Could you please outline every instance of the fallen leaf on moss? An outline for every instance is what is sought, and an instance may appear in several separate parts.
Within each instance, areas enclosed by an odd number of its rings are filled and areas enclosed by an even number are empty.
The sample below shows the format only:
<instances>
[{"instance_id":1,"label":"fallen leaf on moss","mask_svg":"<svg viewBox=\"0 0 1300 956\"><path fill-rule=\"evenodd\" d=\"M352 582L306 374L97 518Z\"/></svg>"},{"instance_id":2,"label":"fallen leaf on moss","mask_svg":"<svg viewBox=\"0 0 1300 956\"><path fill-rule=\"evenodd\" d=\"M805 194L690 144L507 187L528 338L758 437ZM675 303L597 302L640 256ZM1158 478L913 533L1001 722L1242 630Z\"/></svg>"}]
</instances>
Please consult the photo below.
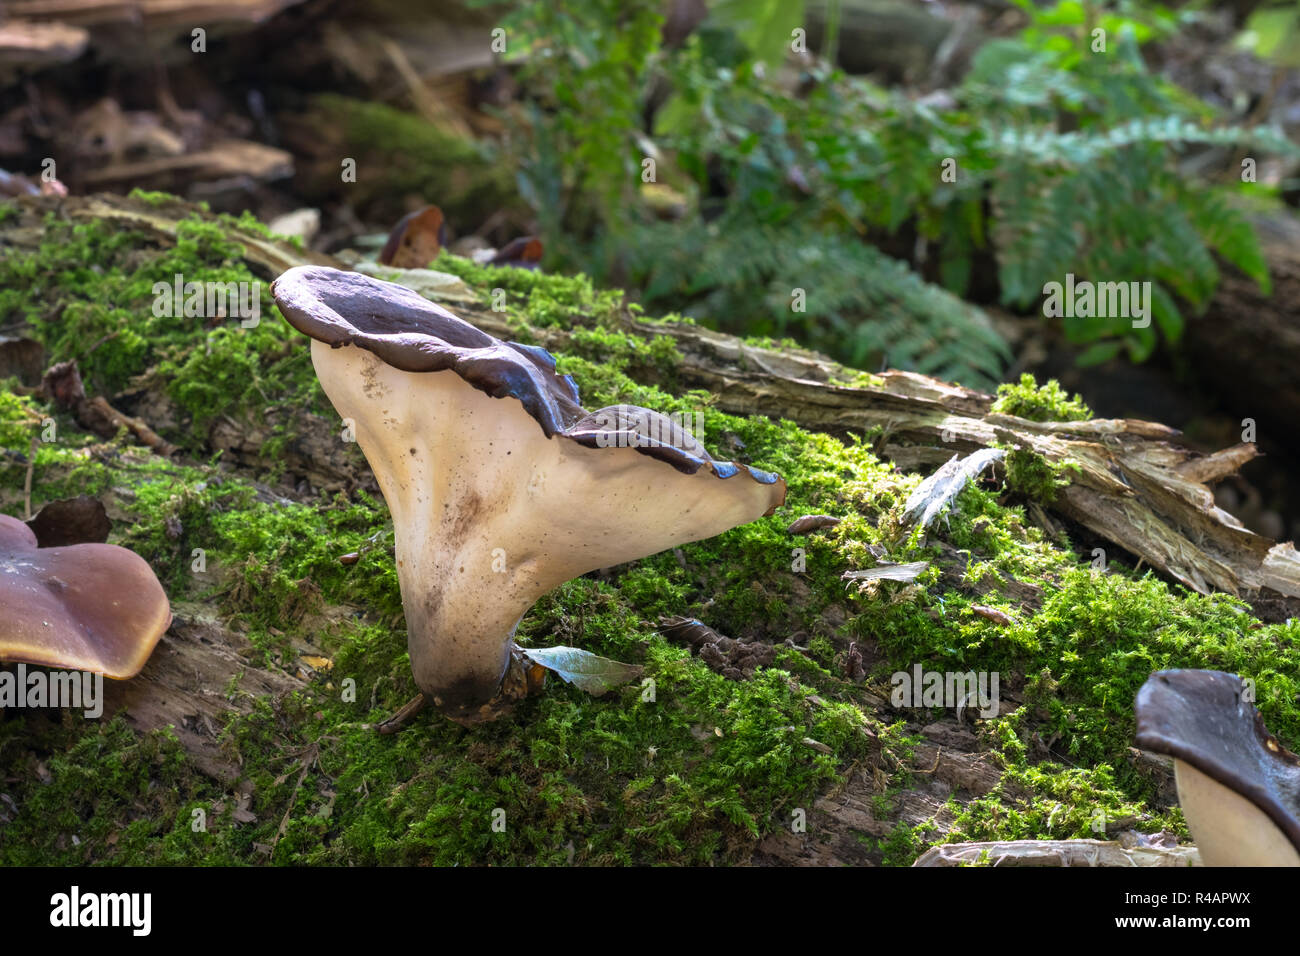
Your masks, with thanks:
<instances>
[{"instance_id":1,"label":"fallen leaf on moss","mask_svg":"<svg viewBox=\"0 0 1300 956\"><path fill-rule=\"evenodd\" d=\"M564 646L545 648L525 648L522 653L531 661L554 672L564 680L595 696L602 695L614 687L630 682L641 675L643 668L639 665L630 665L599 656L581 649Z\"/></svg>"}]
</instances>

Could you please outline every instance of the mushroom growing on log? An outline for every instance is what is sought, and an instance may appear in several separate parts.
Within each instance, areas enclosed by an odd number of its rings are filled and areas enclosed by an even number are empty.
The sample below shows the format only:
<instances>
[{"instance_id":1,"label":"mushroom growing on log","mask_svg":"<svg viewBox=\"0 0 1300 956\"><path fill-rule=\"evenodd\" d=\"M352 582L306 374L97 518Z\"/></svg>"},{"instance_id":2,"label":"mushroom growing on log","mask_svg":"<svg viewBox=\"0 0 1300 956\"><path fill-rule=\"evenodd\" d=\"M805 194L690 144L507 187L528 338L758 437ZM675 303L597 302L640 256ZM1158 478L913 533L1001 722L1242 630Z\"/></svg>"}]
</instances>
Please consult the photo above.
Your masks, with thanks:
<instances>
[{"instance_id":1,"label":"mushroom growing on log","mask_svg":"<svg viewBox=\"0 0 1300 956\"><path fill-rule=\"evenodd\" d=\"M1300 757L1286 750L1267 730L1240 677L1214 670L1170 670L1153 673L1136 696L1137 746L1174 757L1179 800L1204 863L1210 866L1300 866Z\"/></svg>"},{"instance_id":2,"label":"mushroom growing on log","mask_svg":"<svg viewBox=\"0 0 1300 956\"><path fill-rule=\"evenodd\" d=\"M125 548L101 543L81 543L68 546L39 548L35 532L20 520L0 514L0 660L99 673L114 679L127 679L138 674L172 620L168 599L147 561Z\"/></svg>"},{"instance_id":3,"label":"mushroom growing on log","mask_svg":"<svg viewBox=\"0 0 1300 956\"><path fill-rule=\"evenodd\" d=\"M470 725L497 717L528 690L522 659L512 652L514 630L525 612L545 593L576 576L708 537L772 513L785 499L785 481L776 474L714 459L692 435L663 415L635 406L616 406L589 413L581 407L573 379L556 373L554 358L542 348L500 341L400 285L324 267L304 266L289 270L273 283L272 294L291 325L310 337L313 362L323 388L340 415L350 423L394 517L397 563L414 678L424 700L451 718Z\"/></svg>"}]
</instances>

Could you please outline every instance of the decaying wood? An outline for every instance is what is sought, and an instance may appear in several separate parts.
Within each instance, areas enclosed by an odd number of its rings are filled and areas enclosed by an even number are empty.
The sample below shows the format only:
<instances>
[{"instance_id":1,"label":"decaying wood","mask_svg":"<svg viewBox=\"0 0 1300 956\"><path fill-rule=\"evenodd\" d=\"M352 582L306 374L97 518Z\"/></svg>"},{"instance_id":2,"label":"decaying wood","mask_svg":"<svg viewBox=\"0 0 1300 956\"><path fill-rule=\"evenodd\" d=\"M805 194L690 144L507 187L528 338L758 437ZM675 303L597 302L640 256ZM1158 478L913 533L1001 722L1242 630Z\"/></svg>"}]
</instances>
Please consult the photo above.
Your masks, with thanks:
<instances>
[{"instance_id":1,"label":"decaying wood","mask_svg":"<svg viewBox=\"0 0 1300 956\"><path fill-rule=\"evenodd\" d=\"M1115 841L1077 839L1073 840L1033 840L979 843L959 843L934 846L921 855L913 865L917 867L949 867L975 864L1009 867L1175 867L1201 866L1199 853L1194 846L1160 847L1126 847Z\"/></svg>"},{"instance_id":2,"label":"decaying wood","mask_svg":"<svg viewBox=\"0 0 1300 956\"><path fill-rule=\"evenodd\" d=\"M124 229L136 229L152 234L166 242L175 242L178 223L197 210L195 205L179 200L164 202L154 205L131 198L109 194L99 194L92 196L71 198L60 204L37 204L32 208L58 209L61 214L74 221L100 220L119 224ZM229 238L243 244L245 261L254 272L271 280L287 269L300 264L314 264L342 266L332 257L299 249L288 243L267 239L257 233L231 226L225 226ZM15 236L7 231L0 231L0 241L13 239L16 245L30 244L34 236ZM215 221L215 216L204 216Z\"/></svg>"},{"instance_id":3,"label":"decaying wood","mask_svg":"<svg viewBox=\"0 0 1300 956\"><path fill-rule=\"evenodd\" d=\"M907 787L897 790L895 773L902 769L890 754L873 745L865 763L850 771L848 778L840 788L817 797L808 808L785 808L780 816L782 825L759 843L753 862L757 865L806 866L862 866L880 863L878 844L888 839L899 826L923 827L940 836L950 831L957 821L949 800L955 796L961 803L990 793L1001 784L1003 797L1016 801L1025 795L1012 784L1002 783L1002 770L992 755L982 751L974 733L950 717L922 727L909 725L906 732L922 739L912 753ZM799 828L792 825L798 809L804 810ZM879 700L879 710L890 710L887 700Z\"/></svg>"},{"instance_id":4,"label":"decaying wood","mask_svg":"<svg viewBox=\"0 0 1300 956\"><path fill-rule=\"evenodd\" d=\"M1249 531L1217 506L1205 481L1250 458L1250 449L1236 448L1204 460L1178 442L1178 432L1160 424L1131 419L1039 423L992 412L993 396L914 373L890 371L853 385L860 375L812 351L764 348L699 326L648 321L629 314L621 321L637 335L671 337L683 357L676 371L681 385L714 392L718 409L735 414L786 418L813 430L877 434L876 449L903 468L932 466L998 442L1040 453L1048 462L1073 465L1069 486L1060 491L1050 508L1201 594L1219 590L1251 600L1283 598L1287 614L1300 596L1300 557L1290 543L1279 544ZM154 207L125 198L100 196L65 200L58 208L73 219L106 219L173 238L177 222L194 208L181 202ZM342 266L335 260L231 228L231 237L244 244L249 267L270 279L293 265L309 262ZM513 335L503 314L459 304L456 309L469 321L494 334ZM541 345L563 351L569 335L565 329L541 329L536 331ZM51 209L53 201L27 197L19 202L34 209ZM21 219L11 235L22 242Z\"/></svg>"},{"instance_id":5,"label":"decaying wood","mask_svg":"<svg viewBox=\"0 0 1300 956\"><path fill-rule=\"evenodd\" d=\"M157 0L7 0L6 10L12 17L55 22L68 25L93 26L108 24L124 24L148 30L192 27L199 24L242 22L255 24L303 0Z\"/></svg>"},{"instance_id":6,"label":"decaying wood","mask_svg":"<svg viewBox=\"0 0 1300 956\"><path fill-rule=\"evenodd\" d=\"M84 28L56 22L42 23L12 19L0 23L0 74L11 68L24 67L43 67L75 59L83 52L89 41L89 35Z\"/></svg>"},{"instance_id":7,"label":"decaying wood","mask_svg":"<svg viewBox=\"0 0 1300 956\"><path fill-rule=\"evenodd\" d=\"M111 438L121 429L126 429L135 441L163 456L173 455L178 450L140 419L125 415L113 408L102 395L87 399L75 360L55 364L47 371L42 384L42 392L60 407L70 410L81 427L102 437Z\"/></svg>"},{"instance_id":8,"label":"decaying wood","mask_svg":"<svg viewBox=\"0 0 1300 956\"><path fill-rule=\"evenodd\" d=\"M240 654L252 652L248 640L227 627L203 605L173 602L173 623L152 654L143 671L130 681L105 681L105 719L121 712L128 724L141 733L171 726L199 769L218 780L232 782L238 777L238 768L222 750L219 737L231 713L247 713L255 699L278 696L307 686L303 680L281 671L252 666Z\"/></svg>"},{"instance_id":9,"label":"decaying wood","mask_svg":"<svg viewBox=\"0 0 1300 956\"><path fill-rule=\"evenodd\" d=\"M197 152L158 156L139 160L115 162L96 169L88 169L81 174L80 181L91 188L145 181L155 184L166 182L170 178L178 182L218 180L226 177L245 176L260 183L290 176L293 170L292 157L285 151L246 140L225 140Z\"/></svg>"},{"instance_id":10,"label":"decaying wood","mask_svg":"<svg viewBox=\"0 0 1300 956\"><path fill-rule=\"evenodd\" d=\"M1217 589L1249 599L1269 589L1289 598L1300 598L1300 557L1289 543L1279 544L1248 531L1215 505L1211 489L1179 469L1198 456L1177 442L1178 432L1163 425L1131 419L1103 419L1070 423L1039 423L991 412L992 396L909 372L887 371L871 383L853 386L835 384L853 378L854 373L812 352L767 350L700 327L629 319L627 324L636 332L671 336L684 357L679 373L683 385L708 389L718 396L717 408L733 413L787 418L813 430L879 432L878 450L902 467L941 464L956 451L964 454L1000 441L1026 448L1055 463L1072 462L1078 469L1051 508L1202 594Z\"/></svg>"},{"instance_id":11,"label":"decaying wood","mask_svg":"<svg viewBox=\"0 0 1300 956\"><path fill-rule=\"evenodd\" d=\"M993 396L909 372L887 371L865 385L841 385L857 374L813 352L765 349L701 327L627 318L626 327L640 334L672 337L683 357L678 373L683 386L707 389L718 396L717 407L729 413L789 419L807 428L835 432L879 432L878 450L903 468L942 464L955 452L964 454L1000 441L1031 450L1053 463L1072 463L1078 470L1050 507L1201 594L1217 589L1251 600L1272 591L1288 599L1300 599L1300 557L1290 543L1279 544L1245 529L1231 516L1215 506L1211 490L1183 467L1198 460L1196 453L1178 443L1179 432L1159 424L1131 419L1097 419L1087 422L1039 423L991 412ZM492 313L472 312L465 317L493 333L510 334L505 320ZM543 343L562 349L566 335L561 329L540 332ZM1236 451L1231 458L1218 457L1209 468L1217 475L1229 460L1244 461L1249 456Z\"/></svg>"}]
</instances>

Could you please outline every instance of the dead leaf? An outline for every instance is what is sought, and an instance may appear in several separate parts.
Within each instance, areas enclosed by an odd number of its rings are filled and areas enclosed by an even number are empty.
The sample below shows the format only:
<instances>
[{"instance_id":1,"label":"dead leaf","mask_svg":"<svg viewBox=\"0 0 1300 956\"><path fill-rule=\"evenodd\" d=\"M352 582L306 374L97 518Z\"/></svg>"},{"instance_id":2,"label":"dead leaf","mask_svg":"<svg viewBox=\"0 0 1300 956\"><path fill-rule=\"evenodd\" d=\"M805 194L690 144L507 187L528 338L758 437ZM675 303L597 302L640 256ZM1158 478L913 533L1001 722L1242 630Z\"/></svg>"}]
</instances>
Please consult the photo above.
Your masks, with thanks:
<instances>
[{"instance_id":1,"label":"dead leaf","mask_svg":"<svg viewBox=\"0 0 1300 956\"><path fill-rule=\"evenodd\" d=\"M977 615L1000 625L1004 626L1008 626L1013 623L1013 619L1006 613L998 609L987 606L975 604L977 605L971 605L970 610Z\"/></svg>"},{"instance_id":2,"label":"dead leaf","mask_svg":"<svg viewBox=\"0 0 1300 956\"><path fill-rule=\"evenodd\" d=\"M60 499L48 503L26 523L36 537L39 548L60 547L85 543L102 543L106 541L112 526L101 501L85 494L74 498Z\"/></svg>"},{"instance_id":3,"label":"dead leaf","mask_svg":"<svg viewBox=\"0 0 1300 956\"><path fill-rule=\"evenodd\" d=\"M578 648L562 646L545 648L523 648L523 654L531 661L554 672L564 680L595 696L600 696L616 686L630 682L640 676L643 670L642 666L626 664L599 656Z\"/></svg>"},{"instance_id":4,"label":"dead leaf","mask_svg":"<svg viewBox=\"0 0 1300 956\"><path fill-rule=\"evenodd\" d=\"M787 533L793 535L803 535L811 532L836 527L842 519L827 515L806 515L794 521L787 529Z\"/></svg>"},{"instance_id":5,"label":"dead leaf","mask_svg":"<svg viewBox=\"0 0 1300 956\"><path fill-rule=\"evenodd\" d=\"M841 579L863 582L878 580L883 580L903 582L911 582L923 571L930 566L928 561L913 562L897 564L885 562L874 568L868 569L847 571L842 574Z\"/></svg>"}]
</instances>

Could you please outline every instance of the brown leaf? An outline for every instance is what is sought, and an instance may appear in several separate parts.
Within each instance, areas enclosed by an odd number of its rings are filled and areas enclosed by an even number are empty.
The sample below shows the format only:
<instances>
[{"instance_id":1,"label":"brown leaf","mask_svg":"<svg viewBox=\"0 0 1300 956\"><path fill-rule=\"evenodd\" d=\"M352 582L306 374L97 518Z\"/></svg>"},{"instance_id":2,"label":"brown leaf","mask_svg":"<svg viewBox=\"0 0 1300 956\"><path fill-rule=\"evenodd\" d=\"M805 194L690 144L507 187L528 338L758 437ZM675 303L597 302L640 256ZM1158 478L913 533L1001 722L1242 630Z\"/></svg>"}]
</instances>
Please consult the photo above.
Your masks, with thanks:
<instances>
[{"instance_id":1,"label":"brown leaf","mask_svg":"<svg viewBox=\"0 0 1300 956\"><path fill-rule=\"evenodd\" d=\"M491 265L508 265L522 268L537 269L544 251L542 242L534 236L526 236L517 238L498 251L487 263Z\"/></svg>"},{"instance_id":2,"label":"brown leaf","mask_svg":"<svg viewBox=\"0 0 1300 956\"><path fill-rule=\"evenodd\" d=\"M794 535L802 535L811 532L836 527L842 519L827 515L805 515L794 521L787 529L787 533Z\"/></svg>"},{"instance_id":3,"label":"brown leaf","mask_svg":"<svg viewBox=\"0 0 1300 956\"><path fill-rule=\"evenodd\" d=\"M706 643L716 642L720 636L717 632L695 619L677 616L667 616L660 619L660 630L668 639L683 642L696 647Z\"/></svg>"},{"instance_id":4,"label":"brown leaf","mask_svg":"<svg viewBox=\"0 0 1300 956\"><path fill-rule=\"evenodd\" d=\"M61 499L47 503L37 514L26 523L35 535L40 548L60 547L84 543L104 543L112 526L101 501L90 496L82 495L75 498Z\"/></svg>"},{"instance_id":5,"label":"brown leaf","mask_svg":"<svg viewBox=\"0 0 1300 956\"><path fill-rule=\"evenodd\" d=\"M982 605L971 605L971 611L977 615L1002 626L1008 626L1013 623L1012 618L1004 612L998 609Z\"/></svg>"}]
</instances>

